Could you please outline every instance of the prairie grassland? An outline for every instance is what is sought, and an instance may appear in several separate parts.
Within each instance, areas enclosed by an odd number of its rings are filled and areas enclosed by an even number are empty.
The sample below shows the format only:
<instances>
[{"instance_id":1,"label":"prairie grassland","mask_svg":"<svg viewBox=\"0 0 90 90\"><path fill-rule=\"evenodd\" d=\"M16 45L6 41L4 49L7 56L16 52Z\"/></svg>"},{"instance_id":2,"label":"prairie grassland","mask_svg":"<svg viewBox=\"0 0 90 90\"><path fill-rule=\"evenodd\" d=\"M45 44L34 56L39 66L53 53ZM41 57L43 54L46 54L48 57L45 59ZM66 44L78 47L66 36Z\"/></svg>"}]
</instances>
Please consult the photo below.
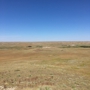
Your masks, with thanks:
<instances>
[{"instance_id":1,"label":"prairie grassland","mask_svg":"<svg viewBox=\"0 0 90 90\"><path fill-rule=\"evenodd\" d=\"M90 47L90 42L46 42L28 43L20 43L16 42L18 43L0 43L0 90L40 90L90 90L90 50L89 45ZM85 46L85 48L83 47L81 46ZM87 49L86 47L87 45ZM2 86L2 89L1 88Z\"/></svg>"}]
</instances>

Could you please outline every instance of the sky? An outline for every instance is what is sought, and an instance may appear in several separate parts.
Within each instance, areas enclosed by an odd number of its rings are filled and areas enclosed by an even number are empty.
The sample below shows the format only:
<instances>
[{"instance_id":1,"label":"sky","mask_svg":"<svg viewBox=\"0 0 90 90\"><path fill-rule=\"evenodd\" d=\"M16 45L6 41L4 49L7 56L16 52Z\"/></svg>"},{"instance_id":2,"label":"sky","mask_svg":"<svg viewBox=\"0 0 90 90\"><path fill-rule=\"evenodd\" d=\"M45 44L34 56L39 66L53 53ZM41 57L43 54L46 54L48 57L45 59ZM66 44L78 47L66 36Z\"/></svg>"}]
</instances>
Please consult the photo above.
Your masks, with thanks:
<instances>
[{"instance_id":1,"label":"sky","mask_svg":"<svg viewBox=\"0 0 90 90\"><path fill-rule=\"evenodd\" d=\"M40 41L90 41L90 0L0 0L0 42L16 42L20 41L22 42L27 41L25 42Z\"/></svg>"}]
</instances>

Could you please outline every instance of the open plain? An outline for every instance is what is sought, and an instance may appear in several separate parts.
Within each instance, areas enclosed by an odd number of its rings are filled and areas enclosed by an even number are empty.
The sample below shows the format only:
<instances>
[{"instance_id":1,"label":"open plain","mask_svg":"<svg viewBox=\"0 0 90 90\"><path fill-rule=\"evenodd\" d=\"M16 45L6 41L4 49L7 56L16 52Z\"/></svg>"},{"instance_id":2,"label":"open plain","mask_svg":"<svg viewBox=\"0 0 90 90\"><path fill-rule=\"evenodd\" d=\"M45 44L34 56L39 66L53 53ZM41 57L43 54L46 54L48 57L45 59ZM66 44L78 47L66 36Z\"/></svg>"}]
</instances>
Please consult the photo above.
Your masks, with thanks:
<instances>
[{"instance_id":1,"label":"open plain","mask_svg":"<svg viewBox=\"0 0 90 90\"><path fill-rule=\"evenodd\" d=\"M90 90L90 42L1 42L0 45L0 90Z\"/></svg>"}]
</instances>

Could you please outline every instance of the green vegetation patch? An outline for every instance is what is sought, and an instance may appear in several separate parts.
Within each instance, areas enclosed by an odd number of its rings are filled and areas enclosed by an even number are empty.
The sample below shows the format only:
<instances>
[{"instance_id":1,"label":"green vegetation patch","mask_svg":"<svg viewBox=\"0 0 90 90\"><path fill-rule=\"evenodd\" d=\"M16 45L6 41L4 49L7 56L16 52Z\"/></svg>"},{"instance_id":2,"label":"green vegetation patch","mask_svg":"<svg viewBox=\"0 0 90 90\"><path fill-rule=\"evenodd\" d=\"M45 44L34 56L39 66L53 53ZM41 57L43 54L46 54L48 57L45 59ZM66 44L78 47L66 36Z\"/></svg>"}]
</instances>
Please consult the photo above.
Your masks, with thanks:
<instances>
[{"instance_id":1,"label":"green vegetation patch","mask_svg":"<svg viewBox=\"0 0 90 90\"><path fill-rule=\"evenodd\" d=\"M44 46L39 45L35 46L38 48L42 48Z\"/></svg>"},{"instance_id":2,"label":"green vegetation patch","mask_svg":"<svg viewBox=\"0 0 90 90\"><path fill-rule=\"evenodd\" d=\"M69 46L65 45L58 48L90 48L90 46L83 45L79 46L79 45L72 46L68 45Z\"/></svg>"},{"instance_id":3,"label":"green vegetation patch","mask_svg":"<svg viewBox=\"0 0 90 90\"><path fill-rule=\"evenodd\" d=\"M90 46L80 46L78 47L85 48L90 48Z\"/></svg>"},{"instance_id":4,"label":"green vegetation patch","mask_svg":"<svg viewBox=\"0 0 90 90\"><path fill-rule=\"evenodd\" d=\"M23 47L16 46L10 47L12 46L1 46L0 49L22 49Z\"/></svg>"}]
</instances>

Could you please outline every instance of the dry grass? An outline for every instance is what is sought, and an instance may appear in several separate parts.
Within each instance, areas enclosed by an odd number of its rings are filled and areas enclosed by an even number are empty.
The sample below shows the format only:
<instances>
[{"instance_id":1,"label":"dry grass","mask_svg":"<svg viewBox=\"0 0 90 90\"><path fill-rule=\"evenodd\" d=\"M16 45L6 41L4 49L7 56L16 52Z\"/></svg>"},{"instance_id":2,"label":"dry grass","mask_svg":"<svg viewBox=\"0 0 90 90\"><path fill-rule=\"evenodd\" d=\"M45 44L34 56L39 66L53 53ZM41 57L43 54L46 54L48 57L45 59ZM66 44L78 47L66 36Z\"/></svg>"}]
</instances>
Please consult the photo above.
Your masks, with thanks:
<instances>
[{"instance_id":1,"label":"dry grass","mask_svg":"<svg viewBox=\"0 0 90 90\"><path fill-rule=\"evenodd\" d=\"M64 48L61 46L69 46L74 44L74 46L77 45L90 45L90 42L45 42L41 43L0 43L0 86L2 86L7 89L7 88L16 87L15 90L90 90L90 48L74 47L64 47ZM33 47L28 47L29 45Z\"/></svg>"}]
</instances>

